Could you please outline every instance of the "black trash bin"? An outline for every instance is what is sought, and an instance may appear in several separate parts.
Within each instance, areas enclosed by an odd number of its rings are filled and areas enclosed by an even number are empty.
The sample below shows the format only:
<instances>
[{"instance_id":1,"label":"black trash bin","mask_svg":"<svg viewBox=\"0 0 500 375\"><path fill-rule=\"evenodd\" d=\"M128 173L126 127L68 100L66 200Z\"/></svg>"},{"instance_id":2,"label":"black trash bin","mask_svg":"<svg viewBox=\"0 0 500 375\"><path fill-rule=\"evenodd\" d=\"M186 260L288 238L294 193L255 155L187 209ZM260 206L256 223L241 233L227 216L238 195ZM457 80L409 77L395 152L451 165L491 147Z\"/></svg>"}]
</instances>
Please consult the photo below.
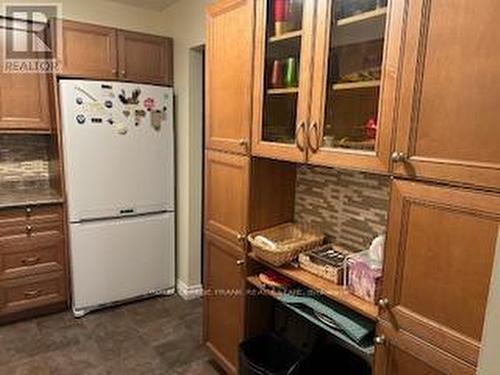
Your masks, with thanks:
<instances>
[{"instance_id":1,"label":"black trash bin","mask_svg":"<svg viewBox=\"0 0 500 375\"><path fill-rule=\"evenodd\" d=\"M240 344L239 349L240 368L239 375L294 375L299 374L301 364L305 358L305 354L284 339L274 333L269 333L249 339Z\"/></svg>"}]
</instances>

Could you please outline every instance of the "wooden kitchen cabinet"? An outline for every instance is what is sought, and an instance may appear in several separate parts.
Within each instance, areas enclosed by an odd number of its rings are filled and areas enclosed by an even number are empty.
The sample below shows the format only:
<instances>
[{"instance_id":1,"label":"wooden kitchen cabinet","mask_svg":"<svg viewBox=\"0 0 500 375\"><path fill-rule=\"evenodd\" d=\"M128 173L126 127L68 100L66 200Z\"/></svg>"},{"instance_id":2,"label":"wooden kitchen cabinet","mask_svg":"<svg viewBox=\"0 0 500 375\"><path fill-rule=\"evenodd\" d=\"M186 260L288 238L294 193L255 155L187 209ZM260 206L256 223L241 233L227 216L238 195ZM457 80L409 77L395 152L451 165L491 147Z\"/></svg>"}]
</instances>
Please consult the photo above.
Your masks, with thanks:
<instances>
[{"instance_id":1,"label":"wooden kitchen cabinet","mask_svg":"<svg viewBox=\"0 0 500 375\"><path fill-rule=\"evenodd\" d=\"M205 167L205 229L226 239L236 244L242 244L245 240L249 226L248 222L249 210L250 159L245 156L220 152L216 151L206 150Z\"/></svg>"},{"instance_id":2,"label":"wooden kitchen cabinet","mask_svg":"<svg viewBox=\"0 0 500 375\"><path fill-rule=\"evenodd\" d=\"M14 73L4 72L4 57L3 53L0 57L1 68L0 71L0 132L9 131L34 132L50 132L52 125L51 96L52 94L49 75L40 73ZM0 29L0 47L3 51L6 33L6 29ZM20 38L23 33L21 30L17 30L15 36ZM32 37L27 31L25 37Z\"/></svg>"},{"instance_id":3,"label":"wooden kitchen cabinet","mask_svg":"<svg viewBox=\"0 0 500 375\"><path fill-rule=\"evenodd\" d=\"M297 162L306 161L306 129L309 116L309 107L311 84L311 73L313 58L314 16L316 1L298 1L290 12L293 19L286 25L281 21L275 21L275 0L256 1L255 46L253 104L252 155L261 156Z\"/></svg>"},{"instance_id":4,"label":"wooden kitchen cabinet","mask_svg":"<svg viewBox=\"0 0 500 375\"><path fill-rule=\"evenodd\" d=\"M354 2L326 0L317 2L317 10L313 80L311 99L311 112L307 130L309 150L308 162L314 164L385 172L389 170L393 118L396 99L396 84L401 46L404 9L404 1L394 0L388 2L383 0L360 2L353 6Z\"/></svg>"},{"instance_id":5,"label":"wooden kitchen cabinet","mask_svg":"<svg viewBox=\"0 0 500 375\"><path fill-rule=\"evenodd\" d=\"M236 374L238 367L238 346L244 335L244 321L245 303L244 292L245 288L244 265L244 254L241 248L218 236L205 232L204 288L206 292L204 299L204 339L209 349L219 362L229 373Z\"/></svg>"},{"instance_id":6,"label":"wooden kitchen cabinet","mask_svg":"<svg viewBox=\"0 0 500 375\"><path fill-rule=\"evenodd\" d=\"M67 278L66 247L63 212L61 205L44 205L40 206L29 206L21 208L8 208L0 210L0 322L14 320L22 314L29 314L45 308L64 308L67 300Z\"/></svg>"},{"instance_id":7,"label":"wooden kitchen cabinet","mask_svg":"<svg viewBox=\"0 0 500 375\"><path fill-rule=\"evenodd\" d=\"M476 366L481 343L482 331L500 218L500 197L492 193L464 190L450 187L436 186L415 182L397 180L393 182L387 238L381 304L381 318L398 331L404 331L456 357L472 366Z\"/></svg>"},{"instance_id":8,"label":"wooden kitchen cabinet","mask_svg":"<svg viewBox=\"0 0 500 375\"><path fill-rule=\"evenodd\" d=\"M244 154L250 154L250 140L252 108L251 98L253 70L253 40L254 0L220 0L207 7L206 86L206 148Z\"/></svg>"},{"instance_id":9,"label":"wooden kitchen cabinet","mask_svg":"<svg viewBox=\"0 0 500 375\"><path fill-rule=\"evenodd\" d=\"M417 0L408 3L408 28L406 32L401 78L400 101L393 169L395 173L408 176L476 185L500 189L500 128L498 124L498 97L500 93L500 73L497 62L500 57L499 51L491 46L500 45L500 37L495 16L500 12L500 2L493 0L486 0L480 4L464 0L455 1L451 7L448 2Z\"/></svg>"},{"instance_id":10,"label":"wooden kitchen cabinet","mask_svg":"<svg viewBox=\"0 0 500 375\"><path fill-rule=\"evenodd\" d=\"M171 38L165 38L158 36L120 30L117 35L118 41L118 70L119 78L130 81L154 83L162 85L173 86L173 42Z\"/></svg>"},{"instance_id":11,"label":"wooden kitchen cabinet","mask_svg":"<svg viewBox=\"0 0 500 375\"><path fill-rule=\"evenodd\" d=\"M384 172L389 171L392 130L403 26L404 2L400 0L355 2L326 0L322 1L299 1L289 13L285 31L280 30L275 0L267 0L257 4L253 132L252 154L261 156L320 165ZM289 60L297 64L295 82L288 82Z\"/></svg>"},{"instance_id":12,"label":"wooden kitchen cabinet","mask_svg":"<svg viewBox=\"0 0 500 375\"><path fill-rule=\"evenodd\" d=\"M134 32L125 31L107 27L66 20L62 22L63 43L62 48L62 55L59 59L61 63L60 74L64 76L112 80L116 79L141 83L149 83L169 86L173 85L173 46L172 39L158 36Z\"/></svg>"},{"instance_id":13,"label":"wooden kitchen cabinet","mask_svg":"<svg viewBox=\"0 0 500 375\"><path fill-rule=\"evenodd\" d=\"M450 375L454 374L467 375L472 375L476 373L475 368L461 360L448 354L433 346L405 332L397 332L384 323L378 325L377 334L377 340L380 343L376 346L373 375Z\"/></svg>"},{"instance_id":14,"label":"wooden kitchen cabinet","mask_svg":"<svg viewBox=\"0 0 500 375\"><path fill-rule=\"evenodd\" d=\"M61 69L60 73L66 76L72 76L84 78L107 79L113 79L117 77L117 34L115 29L107 27L65 20L62 27L63 38L62 43Z\"/></svg>"}]
</instances>

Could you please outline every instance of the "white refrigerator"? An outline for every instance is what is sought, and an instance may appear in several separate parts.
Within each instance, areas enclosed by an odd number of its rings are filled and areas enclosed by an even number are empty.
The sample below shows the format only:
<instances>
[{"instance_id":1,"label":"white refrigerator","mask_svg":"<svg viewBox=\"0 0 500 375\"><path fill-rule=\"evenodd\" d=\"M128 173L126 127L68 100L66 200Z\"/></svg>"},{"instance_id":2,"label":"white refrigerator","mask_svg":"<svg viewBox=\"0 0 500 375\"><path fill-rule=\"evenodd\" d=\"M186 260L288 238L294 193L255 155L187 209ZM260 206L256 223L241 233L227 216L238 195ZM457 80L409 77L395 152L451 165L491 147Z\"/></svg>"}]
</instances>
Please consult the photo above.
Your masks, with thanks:
<instances>
[{"instance_id":1,"label":"white refrigerator","mask_svg":"<svg viewBox=\"0 0 500 375\"><path fill-rule=\"evenodd\" d=\"M95 309L121 302L150 295L174 293L175 283L175 233L173 93L171 88L129 83L80 80L61 80L59 84L63 141L65 181L68 205L73 314L78 318Z\"/></svg>"}]
</instances>

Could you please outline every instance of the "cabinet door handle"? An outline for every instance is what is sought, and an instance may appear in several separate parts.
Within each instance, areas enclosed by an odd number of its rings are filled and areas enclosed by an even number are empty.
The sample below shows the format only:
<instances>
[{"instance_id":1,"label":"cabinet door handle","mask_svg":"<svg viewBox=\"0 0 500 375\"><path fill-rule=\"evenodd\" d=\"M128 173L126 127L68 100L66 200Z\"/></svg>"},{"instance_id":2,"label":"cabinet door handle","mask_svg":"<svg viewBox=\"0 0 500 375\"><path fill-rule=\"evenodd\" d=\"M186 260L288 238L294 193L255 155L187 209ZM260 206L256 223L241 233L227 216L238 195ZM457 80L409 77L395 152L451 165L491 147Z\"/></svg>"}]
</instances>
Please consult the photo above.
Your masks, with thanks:
<instances>
[{"instance_id":1,"label":"cabinet door handle","mask_svg":"<svg viewBox=\"0 0 500 375\"><path fill-rule=\"evenodd\" d=\"M33 227L31 225L27 225L26 228L26 233L29 235L31 235L33 231Z\"/></svg>"},{"instance_id":2,"label":"cabinet door handle","mask_svg":"<svg viewBox=\"0 0 500 375\"><path fill-rule=\"evenodd\" d=\"M21 259L21 263L26 266L31 265L33 265L39 262L40 261L40 257L39 256L35 256L33 257Z\"/></svg>"},{"instance_id":3,"label":"cabinet door handle","mask_svg":"<svg viewBox=\"0 0 500 375\"><path fill-rule=\"evenodd\" d=\"M384 309L388 307L390 303L388 299L386 298L383 298L379 299L377 303L379 307L384 308Z\"/></svg>"},{"instance_id":4,"label":"cabinet door handle","mask_svg":"<svg viewBox=\"0 0 500 375\"><path fill-rule=\"evenodd\" d=\"M319 137L318 126L317 122L314 122L310 124L307 137L308 145L314 154L315 153L319 150L320 140L319 142ZM315 139L314 144L311 139L313 134Z\"/></svg>"},{"instance_id":5,"label":"cabinet door handle","mask_svg":"<svg viewBox=\"0 0 500 375\"><path fill-rule=\"evenodd\" d=\"M376 336L374 339L374 344L377 345L385 345L386 341L386 339L384 335L379 335L381 336Z\"/></svg>"},{"instance_id":6,"label":"cabinet door handle","mask_svg":"<svg viewBox=\"0 0 500 375\"><path fill-rule=\"evenodd\" d=\"M246 139L239 139L238 142L239 145L245 147L245 148L248 147L249 143L250 142Z\"/></svg>"},{"instance_id":7,"label":"cabinet door handle","mask_svg":"<svg viewBox=\"0 0 500 375\"><path fill-rule=\"evenodd\" d=\"M241 234L237 234L237 236L236 236L238 241L240 241L240 242L245 240L246 236Z\"/></svg>"},{"instance_id":8,"label":"cabinet door handle","mask_svg":"<svg viewBox=\"0 0 500 375\"><path fill-rule=\"evenodd\" d=\"M236 261L236 265L238 266L241 266L245 264L245 261L240 259Z\"/></svg>"},{"instance_id":9,"label":"cabinet door handle","mask_svg":"<svg viewBox=\"0 0 500 375\"><path fill-rule=\"evenodd\" d=\"M114 68L111 70L112 74L116 74L117 73L117 69L115 68Z\"/></svg>"},{"instance_id":10,"label":"cabinet door handle","mask_svg":"<svg viewBox=\"0 0 500 375\"><path fill-rule=\"evenodd\" d=\"M41 295L41 290L33 290L31 291L25 291L24 295L25 295L26 298L35 298Z\"/></svg>"},{"instance_id":11,"label":"cabinet door handle","mask_svg":"<svg viewBox=\"0 0 500 375\"><path fill-rule=\"evenodd\" d=\"M304 152L305 148L304 141L305 125L306 126L304 121L302 121L297 128L296 137L296 144L300 151L303 152Z\"/></svg>"},{"instance_id":12,"label":"cabinet door handle","mask_svg":"<svg viewBox=\"0 0 500 375\"><path fill-rule=\"evenodd\" d=\"M126 71L125 70L121 70L121 75L124 76L126 75Z\"/></svg>"},{"instance_id":13,"label":"cabinet door handle","mask_svg":"<svg viewBox=\"0 0 500 375\"><path fill-rule=\"evenodd\" d=\"M407 155L405 153L401 152L393 152L391 156L391 160L395 163L399 163L406 162L408 159Z\"/></svg>"},{"instance_id":14,"label":"cabinet door handle","mask_svg":"<svg viewBox=\"0 0 500 375\"><path fill-rule=\"evenodd\" d=\"M33 212L33 209L30 207L26 207L26 214L29 215Z\"/></svg>"}]
</instances>

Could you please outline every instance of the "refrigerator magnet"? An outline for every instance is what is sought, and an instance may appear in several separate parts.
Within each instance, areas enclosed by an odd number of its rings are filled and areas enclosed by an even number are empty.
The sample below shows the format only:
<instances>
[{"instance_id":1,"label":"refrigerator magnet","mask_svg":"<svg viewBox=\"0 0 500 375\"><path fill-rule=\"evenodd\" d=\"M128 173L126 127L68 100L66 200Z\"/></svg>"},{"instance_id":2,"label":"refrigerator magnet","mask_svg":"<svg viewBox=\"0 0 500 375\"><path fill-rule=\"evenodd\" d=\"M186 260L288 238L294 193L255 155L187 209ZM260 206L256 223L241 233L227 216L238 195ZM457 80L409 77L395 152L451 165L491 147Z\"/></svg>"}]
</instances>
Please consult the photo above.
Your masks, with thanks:
<instances>
[{"instance_id":1,"label":"refrigerator magnet","mask_svg":"<svg viewBox=\"0 0 500 375\"><path fill-rule=\"evenodd\" d=\"M148 98L144 100L144 106L146 109L146 110L150 111L155 108L155 102L154 98L148 97Z\"/></svg>"},{"instance_id":2,"label":"refrigerator magnet","mask_svg":"<svg viewBox=\"0 0 500 375\"><path fill-rule=\"evenodd\" d=\"M163 116L162 117L162 112L158 110L151 112L151 125L154 129L158 131L160 130Z\"/></svg>"}]
</instances>

